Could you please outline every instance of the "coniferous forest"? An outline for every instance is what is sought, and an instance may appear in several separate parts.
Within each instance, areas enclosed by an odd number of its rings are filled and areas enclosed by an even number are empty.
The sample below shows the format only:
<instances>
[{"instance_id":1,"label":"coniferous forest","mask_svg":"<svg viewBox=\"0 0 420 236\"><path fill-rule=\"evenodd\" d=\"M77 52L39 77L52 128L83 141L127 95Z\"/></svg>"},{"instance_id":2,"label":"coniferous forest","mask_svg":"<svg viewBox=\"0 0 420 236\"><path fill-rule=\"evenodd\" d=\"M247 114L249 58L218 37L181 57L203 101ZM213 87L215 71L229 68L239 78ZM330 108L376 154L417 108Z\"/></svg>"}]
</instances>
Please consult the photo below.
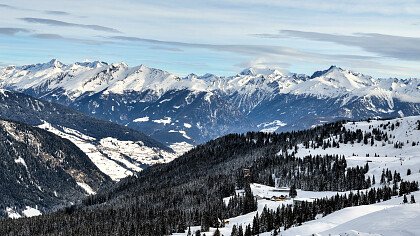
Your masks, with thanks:
<instances>
[{"instance_id":1,"label":"coniferous forest","mask_svg":"<svg viewBox=\"0 0 420 236\"><path fill-rule=\"evenodd\" d=\"M274 180L271 176L275 175L283 186L294 186L299 189L318 191L337 191L360 190L347 195L321 199L311 202L305 202L295 207L283 207L274 211L265 209L261 215L256 216L252 225L240 225L231 235L253 235L282 227L288 228L313 219L319 214L326 215L346 207L375 203L389 199L396 195L405 195L418 190L418 183L402 180L399 173L392 173L384 168L381 180L384 185L380 188L373 188L368 191L361 190L371 187L372 178L366 175L370 165L348 167L345 157L334 155L319 155L300 158L294 156L300 142L313 149L339 146L345 143L371 143L388 138L388 133L379 130L370 133L346 130L341 121L307 130L277 134L251 132L244 134L231 134L198 146L172 162L153 166L134 176L121 180L118 184L86 198L80 203L51 214L36 217L13 220L7 219L0 220L0 235L162 235L166 235L177 232L183 232L191 226L201 225L201 231L207 231L209 227L220 227L224 224L219 220L255 211L257 206L257 199L251 194L250 183L258 183L274 186ZM222 198L234 195L236 189L244 189L245 194L234 196L227 206ZM249 170L250 174L245 176L244 169Z\"/></svg>"}]
</instances>

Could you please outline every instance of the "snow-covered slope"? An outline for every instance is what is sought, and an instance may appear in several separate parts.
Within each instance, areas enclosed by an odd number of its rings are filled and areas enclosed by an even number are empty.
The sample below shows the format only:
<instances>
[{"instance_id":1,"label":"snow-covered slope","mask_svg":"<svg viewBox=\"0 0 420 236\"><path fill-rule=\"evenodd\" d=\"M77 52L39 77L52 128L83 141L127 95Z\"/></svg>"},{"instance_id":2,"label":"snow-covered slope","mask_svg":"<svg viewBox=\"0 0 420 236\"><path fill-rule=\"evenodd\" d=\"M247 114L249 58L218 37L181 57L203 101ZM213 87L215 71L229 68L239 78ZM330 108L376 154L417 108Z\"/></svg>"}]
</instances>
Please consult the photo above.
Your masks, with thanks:
<instances>
[{"instance_id":1,"label":"snow-covered slope","mask_svg":"<svg viewBox=\"0 0 420 236\"><path fill-rule=\"evenodd\" d=\"M169 152L156 147L147 146L141 141L122 141L112 137L108 137L100 139L94 138L83 134L75 130L64 127L60 127L61 131L45 121L43 124L38 126L39 127L69 140L82 150L101 171L116 181L140 171L147 167L155 164L168 162L176 158L178 154Z\"/></svg>"},{"instance_id":2,"label":"snow-covered slope","mask_svg":"<svg viewBox=\"0 0 420 236\"><path fill-rule=\"evenodd\" d=\"M23 124L5 120L0 120L0 151L1 155L0 174L0 217L8 216L14 218L22 216L32 216L57 209L57 208L76 203L87 195L98 191L100 187L109 184L112 180L99 170L89 158L72 143L49 132Z\"/></svg>"},{"instance_id":3,"label":"snow-covered slope","mask_svg":"<svg viewBox=\"0 0 420 236\"><path fill-rule=\"evenodd\" d=\"M109 122L96 119L54 103L39 100L24 94L3 90L0 94L0 117L7 119L18 121L42 128L70 141L84 151L91 160L101 171L109 176L114 180L118 180L141 170L151 165L170 161L177 157L180 153L176 153L170 148L152 139L143 133ZM186 151L186 149L182 149L183 145L182 144L176 149L180 152Z\"/></svg>"},{"instance_id":4,"label":"snow-covered slope","mask_svg":"<svg viewBox=\"0 0 420 236\"><path fill-rule=\"evenodd\" d=\"M349 122L343 125L348 130L354 131L359 129L363 132L371 132L375 129L388 134L389 140L379 140L370 141L366 145L363 141L339 145L339 147L315 148L307 148L302 144L297 147L296 157L303 157L309 155L328 155L336 154L345 157L349 167L363 166L368 162L369 170L366 175L375 178L377 182L371 187L381 187L380 180L383 169L389 169L393 174L395 170L401 174L401 178L406 181L420 181L420 116L407 117L388 120L375 120L359 122ZM412 193L418 203L412 204L403 204L403 197L394 197L390 200L370 205L364 205L346 208L332 213L324 217L319 217L315 220L304 223L300 226L281 231L281 235L286 236L303 235L301 236L320 235L326 236L333 235L348 236L363 235L367 236L388 235L420 235L420 227L418 223L420 219L420 191ZM256 212L252 212L247 214L229 219L229 224L220 229L221 234L230 235L233 225L251 225ZM302 200L311 200L317 198L331 197L337 194L343 195L350 192L333 192L329 191L319 192L297 190L297 197ZM269 198L282 193L271 191L275 188L259 184L251 184L253 195L262 198ZM284 204L293 204L292 200L278 202L262 199L258 201L258 211L260 215L265 206L273 210ZM326 141L338 141L340 137L331 135ZM197 227L191 227L192 233L201 228ZM270 236L272 231L259 235ZM205 235L213 233L216 229L212 229ZM224 198L226 204L230 198ZM407 169L412 170L409 176ZM187 234L174 234L178 236ZM296 151L291 149L287 152Z\"/></svg>"},{"instance_id":5,"label":"snow-covered slope","mask_svg":"<svg viewBox=\"0 0 420 236\"><path fill-rule=\"evenodd\" d=\"M265 68L247 68L235 76L221 77L210 74L199 76L192 74L183 78L159 69L150 68L144 65L130 67L124 63L109 64L96 61L66 65L54 59L47 63L17 67L11 65L0 70L0 86L6 88L12 88L22 91L31 89L40 94L50 92L56 89L62 89L70 100L74 100L83 95L101 92L105 94L121 94L127 92L138 92L150 90L160 95L169 90L180 90L187 89L194 92L213 92L217 90L229 93L240 92L251 94L260 89L278 93L290 93L302 95L317 95L327 97L338 97L347 95L364 96L381 94L399 98L403 101L420 103L419 92L419 86L420 80L416 79L401 80L397 79L380 79L332 66L328 70L315 72L311 77L289 73L285 73L275 69Z\"/></svg>"},{"instance_id":6,"label":"snow-covered slope","mask_svg":"<svg viewBox=\"0 0 420 236\"><path fill-rule=\"evenodd\" d=\"M391 118L404 115L420 115L420 79L380 79L357 73L334 66L324 71L315 72L312 76L294 74L268 68L248 68L233 76L220 76L209 74L200 76L193 74L181 77L159 69L150 68L144 65L130 67L124 63L87 62L65 65L55 59L47 63L24 66L8 66L0 70L0 87L18 91L46 100L57 102L98 118L115 122L146 133L168 145L178 146L183 143L195 145L226 134L251 131L274 132L308 128L315 125L342 119L365 119L373 117ZM185 128L184 123L191 125Z\"/></svg>"}]
</instances>

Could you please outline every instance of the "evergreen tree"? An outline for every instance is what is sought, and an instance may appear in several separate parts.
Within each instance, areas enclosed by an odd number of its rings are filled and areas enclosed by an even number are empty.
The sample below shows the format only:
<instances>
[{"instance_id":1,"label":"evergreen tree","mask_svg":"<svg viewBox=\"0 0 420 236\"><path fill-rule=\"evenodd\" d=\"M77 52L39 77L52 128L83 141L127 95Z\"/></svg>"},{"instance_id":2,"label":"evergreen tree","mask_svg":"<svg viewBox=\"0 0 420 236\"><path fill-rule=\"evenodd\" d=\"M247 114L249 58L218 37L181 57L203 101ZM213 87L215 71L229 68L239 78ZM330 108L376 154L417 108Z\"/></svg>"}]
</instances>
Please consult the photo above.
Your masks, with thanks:
<instances>
[{"instance_id":1,"label":"evergreen tree","mask_svg":"<svg viewBox=\"0 0 420 236\"><path fill-rule=\"evenodd\" d=\"M231 233L231 236L238 236L238 232L239 233L236 225L233 225Z\"/></svg>"},{"instance_id":2,"label":"evergreen tree","mask_svg":"<svg viewBox=\"0 0 420 236\"><path fill-rule=\"evenodd\" d=\"M410 203L413 203L411 204L416 203L414 196L415 195L411 195L411 198Z\"/></svg>"},{"instance_id":3,"label":"evergreen tree","mask_svg":"<svg viewBox=\"0 0 420 236\"><path fill-rule=\"evenodd\" d=\"M251 227L250 225L246 226L245 232L244 235L245 236L252 236Z\"/></svg>"},{"instance_id":4,"label":"evergreen tree","mask_svg":"<svg viewBox=\"0 0 420 236\"><path fill-rule=\"evenodd\" d=\"M243 229L242 225L239 225L238 230L238 236L244 236Z\"/></svg>"},{"instance_id":5,"label":"evergreen tree","mask_svg":"<svg viewBox=\"0 0 420 236\"><path fill-rule=\"evenodd\" d=\"M289 196L292 198L295 198L297 196L297 192L295 184L293 184L290 188L289 192Z\"/></svg>"},{"instance_id":6,"label":"evergreen tree","mask_svg":"<svg viewBox=\"0 0 420 236\"><path fill-rule=\"evenodd\" d=\"M219 229L217 228L214 233L213 236L220 236L221 235Z\"/></svg>"},{"instance_id":7,"label":"evergreen tree","mask_svg":"<svg viewBox=\"0 0 420 236\"><path fill-rule=\"evenodd\" d=\"M256 200L253 195L249 183L246 183L245 188L245 192L243 205L243 209L242 214L246 214L248 213L256 210L257 206Z\"/></svg>"},{"instance_id":8,"label":"evergreen tree","mask_svg":"<svg viewBox=\"0 0 420 236\"><path fill-rule=\"evenodd\" d=\"M259 234L259 228L260 230L259 224L259 220L258 211L257 213L253 220L252 227L252 235L256 235Z\"/></svg>"},{"instance_id":9,"label":"evergreen tree","mask_svg":"<svg viewBox=\"0 0 420 236\"><path fill-rule=\"evenodd\" d=\"M406 195L404 193L403 203L405 203L403 204L408 203L408 201Z\"/></svg>"}]
</instances>

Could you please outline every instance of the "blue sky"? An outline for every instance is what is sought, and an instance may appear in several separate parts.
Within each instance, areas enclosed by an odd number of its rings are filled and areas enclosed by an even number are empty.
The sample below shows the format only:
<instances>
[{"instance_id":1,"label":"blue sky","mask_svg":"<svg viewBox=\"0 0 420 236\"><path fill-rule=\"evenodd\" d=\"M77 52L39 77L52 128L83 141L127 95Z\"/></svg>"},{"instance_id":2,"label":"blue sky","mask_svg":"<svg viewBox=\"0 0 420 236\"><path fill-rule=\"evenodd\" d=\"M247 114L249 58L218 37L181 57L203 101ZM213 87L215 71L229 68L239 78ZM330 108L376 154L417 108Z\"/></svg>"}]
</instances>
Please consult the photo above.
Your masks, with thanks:
<instances>
[{"instance_id":1,"label":"blue sky","mask_svg":"<svg viewBox=\"0 0 420 236\"><path fill-rule=\"evenodd\" d=\"M410 0L393 1L389 0L339 1L266 0L186 1L145 1L123 0L119 1L77 0L31 1L15 0L11 1L0 0L0 65L14 64L18 65L49 61L53 57L65 63L88 60L99 60L109 62L125 62L132 66L142 64L163 69L180 75L212 73L220 75L229 75L234 74L249 66L265 66L306 74L335 65L379 77L420 77L420 1Z\"/></svg>"}]
</instances>

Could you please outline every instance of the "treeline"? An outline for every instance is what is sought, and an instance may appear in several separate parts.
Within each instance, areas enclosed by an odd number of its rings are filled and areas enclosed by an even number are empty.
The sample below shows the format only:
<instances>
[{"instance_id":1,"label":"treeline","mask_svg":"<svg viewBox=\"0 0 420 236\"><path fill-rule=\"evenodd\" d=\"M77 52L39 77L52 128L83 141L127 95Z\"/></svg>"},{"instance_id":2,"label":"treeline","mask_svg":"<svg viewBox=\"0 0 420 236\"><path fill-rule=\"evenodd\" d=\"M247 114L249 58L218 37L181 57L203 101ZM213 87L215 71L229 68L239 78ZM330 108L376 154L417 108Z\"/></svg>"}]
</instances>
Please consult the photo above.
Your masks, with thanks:
<instances>
[{"instance_id":1,"label":"treeline","mask_svg":"<svg viewBox=\"0 0 420 236\"><path fill-rule=\"evenodd\" d=\"M318 155L314 156L310 155L302 158L295 157L294 153L290 154L286 153L281 155L266 155L266 157L256 160L250 169L252 174L251 178L252 182L256 182L271 186L274 186L274 182L273 175L278 178L282 186L290 186L294 185L299 189L311 191L343 191L367 188L371 186L371 182L370 177L366 178L365 175L369 169L368 163L362 167L347 167L347 163L344 156L332 155ZM240 176L242 172L238 171L236 179L241 180Z\"/></svg>"}]
</instances>

